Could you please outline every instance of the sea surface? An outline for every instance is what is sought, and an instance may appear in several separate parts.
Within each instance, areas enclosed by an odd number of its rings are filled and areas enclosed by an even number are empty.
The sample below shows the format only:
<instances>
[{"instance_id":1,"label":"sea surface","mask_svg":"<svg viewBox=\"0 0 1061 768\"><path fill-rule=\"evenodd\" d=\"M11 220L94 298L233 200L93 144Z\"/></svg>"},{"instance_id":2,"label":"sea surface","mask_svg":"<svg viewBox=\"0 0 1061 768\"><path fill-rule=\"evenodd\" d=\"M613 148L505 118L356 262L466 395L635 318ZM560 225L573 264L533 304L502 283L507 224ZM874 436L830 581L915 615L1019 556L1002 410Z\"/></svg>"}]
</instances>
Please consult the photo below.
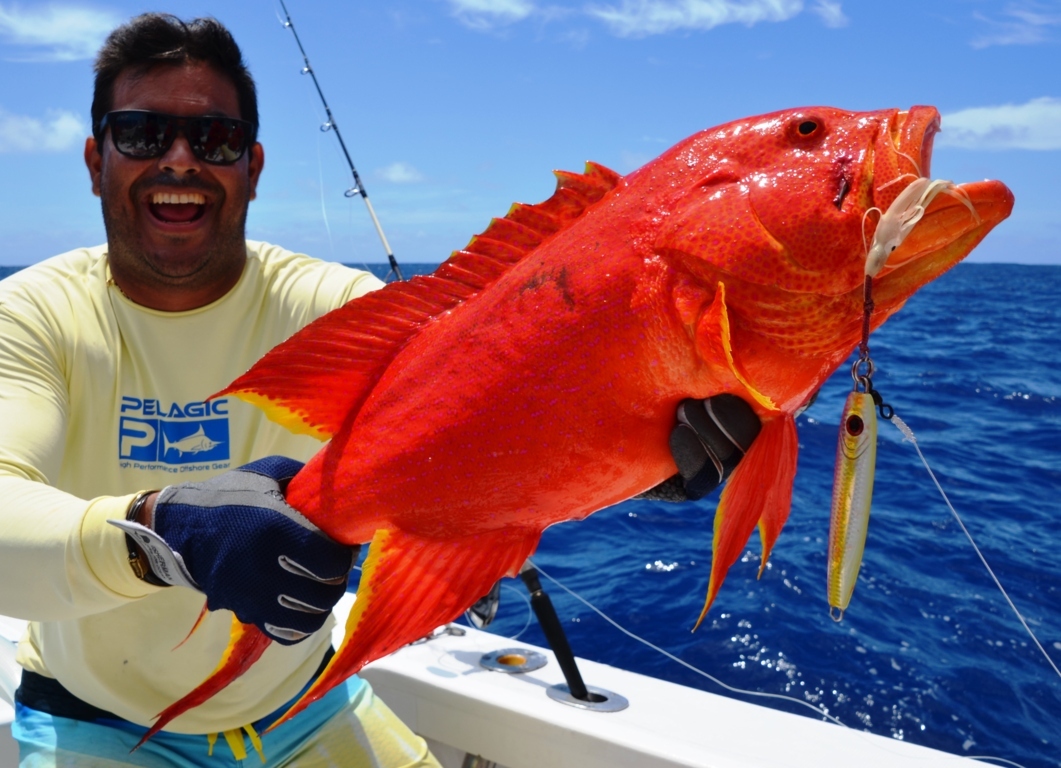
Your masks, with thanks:
<instances>
[{"instance_id":1,"label":"sea surface","mask_svg":"<svg viewBox=\"0 0 1061 768\"><path fill-rule=\"evenodd\" d=\"M628 502L546 531L534 560L544 569L631 631L736 688L787 695L823 707L847 726L968 756L995 756L1031 768L1061 767L1061 681L1032 643L952 517L910 444L891 425L881 421L873 510L865 557L852 602L841 623L831 621L824 589L829 510L838 418L852 381L845 365L824 387L816 403L798 419L800 457L791 515L762 578L756 581L760 549L755 534L698 632L690 632L702 606L708 580L715 495L698 503ZM1061 267L962 264L920 292L871 339L876 387L915 432L933 470L1003 584L1055 662L1061 665ZM577 655L716 693L814 717L800 705L732 694L621 633L557 586L544 580ZM530 616L521 581L504 580L501 609L490 631L545 646L544 637ZM406 276L431 271L435 265L403 265ZM382 276L387 267L368 265Z\"/></svg>"}]
</instances>

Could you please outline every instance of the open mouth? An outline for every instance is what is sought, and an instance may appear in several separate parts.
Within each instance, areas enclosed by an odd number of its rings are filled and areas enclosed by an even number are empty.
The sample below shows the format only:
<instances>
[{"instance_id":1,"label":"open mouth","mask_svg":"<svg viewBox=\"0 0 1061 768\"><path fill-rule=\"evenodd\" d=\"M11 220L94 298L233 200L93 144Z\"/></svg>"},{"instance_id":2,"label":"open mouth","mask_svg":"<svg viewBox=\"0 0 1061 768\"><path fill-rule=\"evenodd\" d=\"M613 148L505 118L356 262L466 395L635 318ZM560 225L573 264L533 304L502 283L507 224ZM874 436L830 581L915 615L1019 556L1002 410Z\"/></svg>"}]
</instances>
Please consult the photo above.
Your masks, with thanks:
<instances>
[{"instance_id":1,"label":"open mouth","mask_svg":"<svg viewBox=\"0 0 1061 768\"><path fill-rule=\"evenodd\" d=\"M894 302L904 300L921 286L938 276L963 259L987 233L1011 213L1014 196L1002 182L990 180L956 185L949 182L928 180L933 137L940 129L939 114L931 107L913 107L908 113L899 113L889 136L882 137L886 148L879 145L875 162L874 204L881 212L874 232L866 231L876 247L879 242L893 238L878 276L883 278L880 295ZM901 195L908 187L912 191L933 186L939 193L932 195Z\"/></svg>"},{"instance_id":2,"label":"open mouth","mask_svg":"<svg viewBox=\"0 0 1061 768\"><path fill-rule=\"evenodd\" d=\"M153 217L166 224L182 224L193 223L202 218L206 209L206 199L204 195L196 192L176 193L156 192L151 197L148 203L148 207Z\"/></svg>"}]
</instances>

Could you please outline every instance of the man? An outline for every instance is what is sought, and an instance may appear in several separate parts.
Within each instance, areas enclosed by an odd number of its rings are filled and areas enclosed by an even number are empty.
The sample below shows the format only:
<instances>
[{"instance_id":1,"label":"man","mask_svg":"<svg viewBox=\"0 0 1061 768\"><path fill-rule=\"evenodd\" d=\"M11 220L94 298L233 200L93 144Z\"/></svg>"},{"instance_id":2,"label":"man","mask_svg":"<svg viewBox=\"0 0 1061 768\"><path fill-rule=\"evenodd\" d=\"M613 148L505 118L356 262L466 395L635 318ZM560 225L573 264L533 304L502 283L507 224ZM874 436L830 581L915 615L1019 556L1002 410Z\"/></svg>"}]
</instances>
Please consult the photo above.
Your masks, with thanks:
<instances>
[{"instance_id":1,"label":"man","mask_svg":"<svg viewBox=\"0 0 1061 768\"><path fill-rule=\"evenodd\" d=\"M308 458L320 445L267 422L252 408L227 398L204 402L269 349L314 318L381 285L373 276L244 240L245 215L264 164L254 86L231 35L217 22L148 14L113 31L97 58L92 131L84 151L94 193L100 196L108 243L50 259L0 284L0 531L0 612L33 621L18 653L25 670L14 729L24 765L228 765L248 747L243 735L266 727L316 674L329 649L330 608L343 593L355 552L331 542L275 497L300 464L290 459L254 464L249 471L224 472L269 455ZM437 765L423 744L357 678L263 739L269 765ZM230 631L231 613L211 611L189 638L205 599L212 609L230 608L277 640L237 683L179 718L136 753L129 753L159 712L204 679L218 663ZM183 573L201 593L157 574L114 521L124 521L130 511L182 555ZM156 494L134 494L219 476L232 488L257 490L262 502L218 510L208 490L190 510L184 496L154 508ZM292 574L259 557L263 538L279 542L286 560L309 571ZM220 733L229 741L207 762L208 733Z\"/></svg>"},{"instance_id":2,"label":"man","mask_svg":"<svg viewBox=\"0 0 1061 768\"><path fill-rule=\"evenodd\" d=\"M245 217L263 166L254 85L231 36L217 21L146 14L113 31L97 57L92 136L86 141L85 160L107 226L107 245L71 251L0 282L0 611L33 622L18 651L23 675L13 733L20 742L22 765L229 765L306 688L329 656L330 609L343 593L356 552L329 540L282 500L285 484L320 444L266 421L256 409L230 398L206 401L271 348L316 317L381 285L369 275L244 239ZM260 750L270 765L437 766L420 739L406 729L356 677L262 739ZM683 402L671 444L682 478L660 491L670 498L696 497L713 489L734 466L759 426L744 402L719 395L711 407ZM228 641L233 613L275 641L239 680L170 723L138 752L130 753L157 715L212 672ZM221 732L228 744L207 761L209 735ZM205 595L210 612L198 623Z\"/></svg>"}]
</instances>

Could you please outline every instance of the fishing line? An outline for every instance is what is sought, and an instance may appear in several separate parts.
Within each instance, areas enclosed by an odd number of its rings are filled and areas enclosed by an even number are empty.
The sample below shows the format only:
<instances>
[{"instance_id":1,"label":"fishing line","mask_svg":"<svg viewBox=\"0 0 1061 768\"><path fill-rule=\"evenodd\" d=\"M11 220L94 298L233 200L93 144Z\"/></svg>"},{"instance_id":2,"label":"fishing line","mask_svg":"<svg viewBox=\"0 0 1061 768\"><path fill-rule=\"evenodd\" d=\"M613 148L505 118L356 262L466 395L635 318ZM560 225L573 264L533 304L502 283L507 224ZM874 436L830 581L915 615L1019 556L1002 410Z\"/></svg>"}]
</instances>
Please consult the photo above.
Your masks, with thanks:
<instances>
[{"instance_id":1,"label":"fishing line","mask_svg":"<svg viewBox=\"0 0 1061 768\"><path fill-rule=\"evenodd\" d=\"M527 612L527 617L524 625L520 631L513 635L509 636L509 639L516 640L528 629L532 622L533 618L533 613L530 600L523 590L517 589L509 585L502 583L502 589L512 592L523 600L526 606Z\"/></svg>"},{"instance_id":2,"label":"fishing line","mask_svg":"<svg viewBox=\"0 0 1061 768\"><path fill-rule=\"evenodd\" d=\"M532 562L535 568L548 579L577 600L585 605L621 632L693 672L704 677L725 689L735 693L757 697L777 699L801 705L809 709L818 715L838 725L847 728L846 724L819 707L795 697L776 693L747 690L733 686L696 667L645 639L626 629L587 600L544 571L538 564Z\"/></svg>"},{"instance_id":3,"label":"fishing line","mask_svg":"<svg viewBox=\"0 0 1061 768\"><path fill-rule=\"evenodd\" d=\"M589 608L614 627L627 636L725 689L734 693L757 697L777 699L801 705L811 710L818 715L837 725L860 734L864 732L847 725L821 708L798 698L782 694L749 690L730 685L687 662L625 628L583 597L543 570L540 565L528 559L538 572L571 596ZM971 755L951 755L956 759L999 762L1019 768L1026 768L1021 764L1002 757ZM874 747L882 747L877 742L873 742Z\"/></svg>"},{"instance_id":4,"label":"fishing line","mask_svg":"<svg viewBox=\"0 0 1061 768\"><path fill-rule=\"evenodd\" d=\"M322 215L325 227L329 240L330 251L333 259L335 258L335 250L334 243L326 209L324 188L323 165L320 149L320 139L318 136L317 141L317 149L319 173L319 180L320 198Z\"/></svg>"},{"instance_id":5,"label":"fishing line","mask_svg":"<svg viewBox=\"0 0 1061 768\"><path fill-rule=\"evenodd\" d=\"M991 567L969 531L961 519L935 475L920 448L917 439L912 430L898 415L893 415L891 421L904 436L904 442L910 442L913 446L952 515L972 546L993 581L1028 634L1056 673L1061 677L1061 671L1041 643L1019 610L1010 597Z\"/></svg>"}]
</instances>

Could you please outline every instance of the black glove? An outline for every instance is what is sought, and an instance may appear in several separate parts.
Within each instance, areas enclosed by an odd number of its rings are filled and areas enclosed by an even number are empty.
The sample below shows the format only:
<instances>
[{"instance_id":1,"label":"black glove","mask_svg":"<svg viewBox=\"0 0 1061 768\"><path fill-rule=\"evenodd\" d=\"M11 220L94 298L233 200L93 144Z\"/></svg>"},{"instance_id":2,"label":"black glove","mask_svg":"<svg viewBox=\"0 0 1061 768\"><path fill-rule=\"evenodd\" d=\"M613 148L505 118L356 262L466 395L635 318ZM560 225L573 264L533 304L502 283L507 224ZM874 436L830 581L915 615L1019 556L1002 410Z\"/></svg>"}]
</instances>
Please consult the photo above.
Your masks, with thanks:
<instances>
[{"instance_id":1,"label":"black glove","mask_svg":"<svg viewBox=\"0 0 1061 768\"><path fill-rule=\"evenodd\" d=\"M733 471L761 429L760 420L750 406L738 396L726 393L703 400L685 399L679 405L677 411L677 424L670 434L670 448L679 473L653 488L641 494L637 498L668 501L696 500L708 494L720 485Z\"/></svg>"},{"instance_id":2,"label":"black glove","mask_svg":"<svg viewBox=\"0 0 1061 768\"><path fill-rule=\"evenodd\" d=\"M165 487L154 504L152 530L130 523L121 525L147 553L153 572L167 584L189 586L205 593L209 610L226 609L233 611L241 622L258 626L263 632L281 644L293 644L321 628L335 603L342 597L359 548L340 545L330 539L283 499L286 484L304 466L298 461L274 455L198 483L187 483Z\"/></svg>"}]
</instances>

